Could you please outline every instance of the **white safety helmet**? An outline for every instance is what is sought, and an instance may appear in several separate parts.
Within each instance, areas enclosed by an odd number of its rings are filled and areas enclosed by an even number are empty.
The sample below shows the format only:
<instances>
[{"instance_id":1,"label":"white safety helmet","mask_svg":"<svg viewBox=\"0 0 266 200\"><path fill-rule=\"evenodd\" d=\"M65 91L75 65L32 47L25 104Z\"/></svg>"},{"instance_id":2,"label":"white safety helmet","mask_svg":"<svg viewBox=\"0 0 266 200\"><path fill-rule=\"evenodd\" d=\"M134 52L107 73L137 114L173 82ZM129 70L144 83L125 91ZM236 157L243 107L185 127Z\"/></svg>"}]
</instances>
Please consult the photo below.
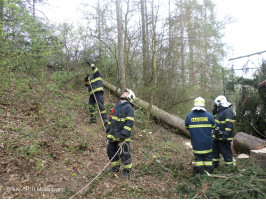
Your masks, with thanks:
<instances>
[{"instance_id":1,"label":"white safety helmet","mask_svg":"<svg viewBox=\"0 0 266 200\"><path fill-rule=\"evenodd\" d=\"M197 97L194 101L194 108L193 106L192 110L202 110L206 111L205 107L204 109L205 104L205 100L201 97Z\"/></svg>"},{"instance_id":2,"label":"white safety helmet","mask_svg":"<svg viewBox=\"0 0 266 200\"><path fill-rule=\"evenodd\" d=\"M126 98L127 98L128 101L132 103L133 103L135 99L135 95L133 91L129 89L126 89L127 93L128 91L129 93Z\"/></svg>"},{"instance_id":3,"label":"white safety helmet","mask_svg":"<svg viewBox=\"0 0 266 200\"><path fill-rule=\"evenodd\" d=\"M217 106L228 107L230 107L232 104L228 102L225 96L221 95L217 97L214 102Z\"/></svg>"}]
</instances>

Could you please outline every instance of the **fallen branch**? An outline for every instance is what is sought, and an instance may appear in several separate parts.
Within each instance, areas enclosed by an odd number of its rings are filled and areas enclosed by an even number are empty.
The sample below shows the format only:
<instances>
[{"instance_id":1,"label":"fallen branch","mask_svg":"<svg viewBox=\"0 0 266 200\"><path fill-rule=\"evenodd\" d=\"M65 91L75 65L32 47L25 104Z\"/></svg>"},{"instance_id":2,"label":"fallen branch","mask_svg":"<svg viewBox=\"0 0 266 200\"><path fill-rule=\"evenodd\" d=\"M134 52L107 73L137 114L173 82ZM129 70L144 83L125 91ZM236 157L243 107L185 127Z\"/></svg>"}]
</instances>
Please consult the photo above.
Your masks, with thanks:
<instances>
[{"instance_id":1,"label":"fallen branch","mask_svg":"<svg viewBox=\"0 0 266 200\"><path fill-rule=\"evenodd\" d=\"M206 171L205 172L209 177L220 178L226 178L224 179L229 178L227 176L217 175L211 174Z\"/></svg>"}]
</instances>

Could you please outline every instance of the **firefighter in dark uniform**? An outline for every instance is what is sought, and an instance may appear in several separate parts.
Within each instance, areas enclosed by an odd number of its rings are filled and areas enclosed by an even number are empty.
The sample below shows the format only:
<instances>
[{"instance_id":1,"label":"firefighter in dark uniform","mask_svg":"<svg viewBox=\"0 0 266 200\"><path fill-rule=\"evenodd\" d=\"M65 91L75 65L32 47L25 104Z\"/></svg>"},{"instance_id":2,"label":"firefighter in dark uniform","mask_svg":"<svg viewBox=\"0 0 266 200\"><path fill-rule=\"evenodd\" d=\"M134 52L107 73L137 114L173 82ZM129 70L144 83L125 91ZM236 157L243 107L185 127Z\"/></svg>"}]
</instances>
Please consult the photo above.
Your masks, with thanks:
<instances>
[{"instance_id":1,"label":"firefighter in dark uniform","mask_svg":"<svg viewBox=\"0 0 266 200\"><path fill-rule=\"evenodd\" d=\"M90 124L95 123L96 123L97 104L97 102L100 110L101 116L106 126L108 122L108 118L106 110L104 104L104 94L102 82L102 76L99 69L93 64L91 62L87 61L86 62L91 68L93 73L91 77L89 79L89 73L85 78L85 86L88 86L89 96L90 94L89 101L90 119L88 123Z\"/></svg>"},{"instance_id":2,"label":"firefighter in dark uniform","mask_svg":"<svg viewBox=\"0 0 266 200\"><path fill-rule=\"evenodd\" d=\"M233 123L234 123L233 119L234 113L228 108L232 106L232 104L228 102L225 96L219 96L214 100L215 106L214 104L213 114L215 118L216 126L213 136L213 164L216 169L219 165L220 157L220 153L222 154L225 162L225 166L229 166L233 165L233 157L231 147L231 143L233 139Z\"/></svg>"},{"instance_id":3,"label":"firefighter in dark uniform","mask_svg":"<svg viewBox=\"0 0 266 200\"><path fill-rule=\"evenodd\" d=\"M131 90L127 89L121 96L120 99L112 110L106 130L108 143L107 148L107 154L110 161L112 158L111 164L111 168L108 172L116 172L120 171L120 165L123 164L123 168L122 177L129 177L132 167L132 159L130 153L130 144L131 130L133 126L134 122L134 117L133 102L135 98L135 94ZM122 154L116 154L119 148L119 144L124 141L122 148Z\"/></svg>"},{"instance_id":4,"label":"firefighter in dark uniform","mask_svg":"<svg viewBox=\"0 0 266 200\"><path fill-rule=\"evenodd\" d=\"M215 129L215 124L214 119L211 113L207 112L205 108L204 109L205 103L205 99L199 97L194 100L194 106L191 111L187 116L185 120L185 127L190 131L191 141L195 158L193 169L195 173L199 173L201 174L205 173L205 170L210 173L212 173L214 168L213 169L212 156L212 131L214 127Z\"/></svg>"}]
</instances>

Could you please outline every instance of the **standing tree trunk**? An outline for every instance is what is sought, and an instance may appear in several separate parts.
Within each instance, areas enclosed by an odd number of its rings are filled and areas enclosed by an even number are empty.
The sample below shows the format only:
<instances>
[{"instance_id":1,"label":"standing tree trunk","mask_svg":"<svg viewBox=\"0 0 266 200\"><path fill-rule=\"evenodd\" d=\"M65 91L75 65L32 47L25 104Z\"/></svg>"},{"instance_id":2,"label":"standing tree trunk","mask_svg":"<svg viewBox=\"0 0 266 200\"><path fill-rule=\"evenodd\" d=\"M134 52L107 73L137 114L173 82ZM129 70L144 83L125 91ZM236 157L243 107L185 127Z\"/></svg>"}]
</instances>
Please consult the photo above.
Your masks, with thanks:
<instances>
[{"instance_id":1,"label":"standing tree trunk","mask_svg":"<svg viewBox=\"0 0 266 200\"><path fill-rule=\"evenodd\" d=\"M165 64L166 70L166 81L167 81L166 85L171 85L173 81L173 77L172 79L174 72L173 74L174 69L173 64L173 60L172 55L174 46L175 46L173 42L174 34L173 28L174 20L172 20L171 15L171 0L169 0L168 5L168 39L168 51Z\"/></svg>"},{"instance_id":2,"label":"standing tree trunk","mask_svg":"<svg viewBox=\"0 0 266 200\"><path fill-rule=\"evenodd\" d=\"M154 17L154 1L152 0L152 28L153 32L152 43L152 69L153 83L150 91L149 106L147 112L147 114L145 124L145 129L148 129L149 125L150 117L150 115L152 108L154 93L155 90L157 85L157 77L156 60L156 29Z\"/></svg>"},{"instance_id":3,"label":"standing tree trunk","mask_svg":"<svg viewBox=\"0 0 266 200\"><path fill-rule=\"evenodd\" d=\"M33 0L33 17L35 20L36 12L35 14L36 8L35 9L36 4L36 0Z\"/></svg>"},{"instance_id":4,"label":"standing tree trunk","mask_svg":"<svg viewBox=\"0 0 266 200\"><path fill-rule=\"evenodd\" d=\"M142 81L143 79L143 85L146 86L148 82L149 72L148 67L148 49L147 36L146 23L147 25L146 11L145 7L146 3L146 0L141 0L141 12L142 30L142 48L143 66L143 70L142 77L143 75Z\"/></svg>"},{"instance_id":5,"label":"standing tree trunk","mask_svg":"<svg viewBox=\"0 0 266 200\"><path fill-rule=\"evenodd\" d=\"M185 50L184 52L185 47L184 30L184 11L183 0L180 0L180 24L181 28L180 32L181 36L180 41L181 41L180 45L181 45L181 74L182 86L182 90L185 86L185 79L186 81L185 76Z\"/></svg>"},{"instance_id":6,"label":"standing tree trunk","mask_svg":"<svg viewBox=\"0 0 266 200\"><path fill-rule=\"evenodd\" d=\"M208 46L208 41L207 43L208 37L207 39L208 31L208 12L207 3L208 2L204 1L204 6L202 11L203 19L203 34L204 38L202 40L203 60L203 64L201 67L201 84L202 88L201 92L203 93L205 92L207 88L207 84L209 68L209 63Z\"/></svg>"},{"instance_id":7,"label":"standing tree trunk","mask_svg":"<svg viewBox=\"0 0 266 200\"><path fill-rule=\"evenodd\" d=\"M192 9L192 5L190 0L188 0L187 5L188 12L187 10L188 16L186 21L187 23L188 35L188 39L189 57L189 62L188 60L189 66L189 84L192 85L196 82L195 77L196 79L195 75L194 52L193 37L194 39L192 23L193 14Z\"/></svg>"},{"instance_id":8,"label":"standing tree trunk","mask_svg":"<svg viewBox=\"0 0 266 200\"><path fill-rule=\"evenodd\" d=\"M4 13L4 0L0 0L0 36L3 31L3 27Z\"/></svg>"},{"instance_id":9,"label":"standing tree trunk","mask_svg":"<svg viewBox=\"0 0 266 200\"><path fill-rule=\"evenodd\" d=\"M96 12L97 17L95 17L96 29L97 37L98 41L102 41L103 40L102 37L103 33L102 33L104 29L105 8L101 8L100 1L98 1L96 7L95 6ZM102 58L103 50L101 42L98 42L97 47L98 55L97 55L99 60L103 59Z\"/></svg>"},{"instance_id":10,"label":"standing tree trunk","mask_svg":"<svg viewBox=\"0 0 266 200\"><path fill-rule=\"evenodd\" d=\"M116 0L116 9L117 19L118 37L118 66L119 72L120 86L122 91L125 91L126 87L125 74L124 57L124 53L123 38L122 20L121 7L121 2L120 0Z\"/></svg>"},{"instance_id":11,"label":"standing tree trunk","mask_svg":"<svg viewBox=\"0 0 266 200\"><path fill-rule=\"evenodd\" d=\"M129 57L127 44L128 32L128 22L129 6L129 0L127 2L127 10L125 16L125 21L124 36L124 52L125 60L124 58L125 68L125 79L127 87L129 85L128 72L128 63Z\"/></svg>"}]
</instances>

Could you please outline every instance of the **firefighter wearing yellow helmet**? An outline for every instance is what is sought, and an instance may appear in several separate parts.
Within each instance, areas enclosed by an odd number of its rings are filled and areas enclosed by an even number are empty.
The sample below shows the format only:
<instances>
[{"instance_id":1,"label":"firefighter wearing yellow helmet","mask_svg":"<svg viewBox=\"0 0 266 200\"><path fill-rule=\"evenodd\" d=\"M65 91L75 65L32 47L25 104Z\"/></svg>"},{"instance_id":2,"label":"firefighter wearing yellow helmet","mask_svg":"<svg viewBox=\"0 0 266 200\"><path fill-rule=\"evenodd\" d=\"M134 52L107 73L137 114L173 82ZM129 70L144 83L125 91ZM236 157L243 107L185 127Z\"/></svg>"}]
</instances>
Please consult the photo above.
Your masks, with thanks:
<instances>
[{"instance_id":1,"label":"firefighter wearing yellow helmet","mask_svg":"<svg viewBox=\"0 0 266 200\"><path fill-rule=\"evenodd\" d=\"M192 108L192 112L190 112L187 116L185 120L185 127L190 131L191 141L195 158L195 163L193 167L194 172L202 174L205 173L205 170L211 173L213 172L212 153L212 130L215 126L214 118L213 117L210 113L206 111L205 106L205 101L203 98L199 97L194 100L194 107Z\"/></svg>"}]
</instances>

